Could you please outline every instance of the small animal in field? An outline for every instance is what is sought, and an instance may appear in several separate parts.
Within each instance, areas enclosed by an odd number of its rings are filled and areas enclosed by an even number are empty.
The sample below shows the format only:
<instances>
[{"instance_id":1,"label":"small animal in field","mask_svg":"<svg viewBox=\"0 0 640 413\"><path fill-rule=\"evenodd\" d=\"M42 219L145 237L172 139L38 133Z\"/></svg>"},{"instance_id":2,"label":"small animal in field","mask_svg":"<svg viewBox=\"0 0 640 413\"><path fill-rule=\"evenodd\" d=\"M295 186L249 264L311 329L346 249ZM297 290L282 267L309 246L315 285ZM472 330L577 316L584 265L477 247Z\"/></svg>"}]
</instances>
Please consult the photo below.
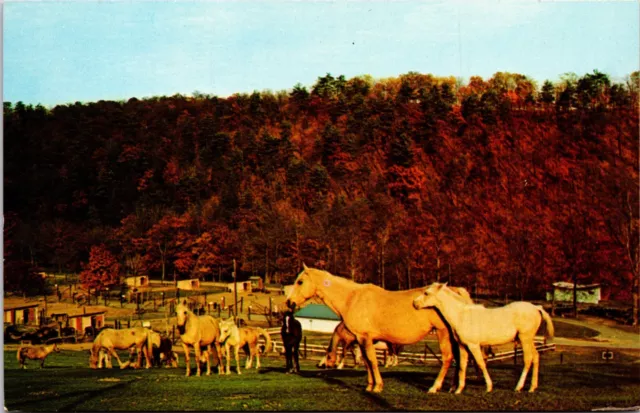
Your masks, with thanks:
<instances>
[{"instance_id":1,"label":"small animal in field","mask_svg":"<svg viewBox=\"0 0 640 413\"><path fill-rule=\"evenodd\" d=\"M342 369L345 363L347 352L350 350L354 360L354 367L361 365L361 351L355 336L347 328L341 321L336 327L332 335L325 355L317 365L317 367L322 367ZM339 357L338 350L338 346L342 346L341 358Z\"/></svg>"},{"instance_id":2,"label":"small animal in field","mask_svg":"<svg viewBox=\"0 0 640 413\"><path fill-rule=\"evenodd\" d=\"M549 337L553 337L554 329L552 321L548 313L540 306L521 301L495 308L486 308L481 305L472 305L466 304L455 298L450 288L445 284L433 283L414 299L413 304L416 309L437 308L451 327L457 339L461 344L460 349L459 382L456 394L461 393L465 385L465 378L468 359L467 349L472 355L477 365L482 371L485 379L487 392L491 392L493 387L492 381L488 373L480 345L497 345L510 342L518 338L523 348L524 367L514 391L520 391L523 387L529 370L533 362L533 371L529 392L534 392L538 385L539 355L534 342L535 335L543 320L546 324L546 332Z\"/></svg>"},{"instance_id":3,"label":"small animal in field","mask_svg":"<svg viewBox=\"0 0 640 413\"><path fill-rule=\"evenodd\" d=\"M300 372L299 363L299 349L303 334L302 327L299 321L294 318L293 309L289 309L284 315L281 330L281 336L283 341L283 345L285 349L286 367L286 373ZM295 306L290 306L290 308L295 308Z\"/></svg>"},{"instance_id":4,"label":"small animal in field","mask_svg":"<svg viewBox=\"0 0 640 413\"><path fill-rule=\"evenodd\" d=\"M200 377L201 369L199 361L201 356L201 347L207 347L207 375L211 375L211 368L210 357L213 345L217 355L220 354L220 346L219 342L220 330L218 320L208 315L197 316L186 306L186 299L183 303L176 306L177 322L177 326L183 346L185 354L186 372L186 376L190 376L191 373L189 351L189 347L193 347L195 355L196 375ZM222 374L222 368L221 363L218 363L218 374Z\"/></svg>"},{"instance_id":5,"label":"small animal in field","mask_svg":"<svg viewBox=\"0 0 640 413\"><path fill-rule=\"evenodd\" d=\"M17 359L21 368L26 370L26 365L25 363L26 359L36 360L40 360L40 368L43 368L46 357L53 352L58 352L60 351L56 343L50 345L44 346L22 346L18 349L17 354Z\"/></svg>"},{"instance_id":6,"label":"small animal in field","mask_svg":"<svg viewBox=\"0 0 640 413\"><path fill-rule=\"evenodd\" d=\"M125 368L129 366L122 363L115 350L126 350L135 347L137 351L138 358L134 368L140 368L142 354L144 354L147 364L147 369L151 367L150 355L152 348L148 339L150 330L142 327L137 327L133 328L117 330L109 328L102 330L97 336L90 351L90 367L94 369L102 367L104 360L110 365L110 358L103 356L106 353L116 358L121 368Z\"/></svg>"},{"instance_id":7,"label":"small animal in field","mask_svg":"<svg viewBox=\"0 0 640 413\"><path fill-rule=\"evenodd\" d=\"M258 327L238 327L232 318L220 321L220 335L219 342L224 345L226 356L226 373L230 375L230 369L231 347L233 347L236 363L237 373L241 375L239 359L239 349L243 348L247 354L247 358L245 368L250 369L252 365L253 357L256 356L256 370L260 368L260 351L258 347L259 336L263 336L266 342L264 352L269 352L271 345L271 338L267 331Z\"/></svg>"}]
</instances>

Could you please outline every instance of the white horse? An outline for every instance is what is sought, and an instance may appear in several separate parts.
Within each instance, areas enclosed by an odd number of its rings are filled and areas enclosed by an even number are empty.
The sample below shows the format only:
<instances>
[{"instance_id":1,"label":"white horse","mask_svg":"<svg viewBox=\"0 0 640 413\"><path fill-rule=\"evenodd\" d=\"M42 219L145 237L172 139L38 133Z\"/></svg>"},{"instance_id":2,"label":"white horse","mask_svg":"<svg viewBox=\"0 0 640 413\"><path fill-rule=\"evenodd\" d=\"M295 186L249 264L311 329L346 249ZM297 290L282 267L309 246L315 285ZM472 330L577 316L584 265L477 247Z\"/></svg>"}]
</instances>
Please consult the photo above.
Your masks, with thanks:
<instances>
[{"instance_id":1,"label":"white horse","mask_svg":"<svg viewBox=\"0 0 640 413\"><path fill-rule=\"evenodd\" d=\"M493 387L492 381L487 371L480 345L497 345L511 342L517 337L522 345L524 360L524 368L514 391L520 391L523 387L532 362L533 366L532 380L529 392L534 392L538 385L539 355L534 342L535 335L544 317L548 336L553 338L554 330L552 321L549 315L541 306L537 306L527 302L514 302L502 307L494 308L486 308L482 305L466 304L455 298L453 292L445 284L435 283L425 289L424 294L417 296L414 300L413 304L416 309L430 308L435 307L440 311L444 318L450 325L457 339L461 343L460 350L460 359L459 384L455 393L460 394L464 388L468 354L464 346L471 352L477 364L483 372L486 384L487 392L491 392Z\"/></svg>"}]
</instances>

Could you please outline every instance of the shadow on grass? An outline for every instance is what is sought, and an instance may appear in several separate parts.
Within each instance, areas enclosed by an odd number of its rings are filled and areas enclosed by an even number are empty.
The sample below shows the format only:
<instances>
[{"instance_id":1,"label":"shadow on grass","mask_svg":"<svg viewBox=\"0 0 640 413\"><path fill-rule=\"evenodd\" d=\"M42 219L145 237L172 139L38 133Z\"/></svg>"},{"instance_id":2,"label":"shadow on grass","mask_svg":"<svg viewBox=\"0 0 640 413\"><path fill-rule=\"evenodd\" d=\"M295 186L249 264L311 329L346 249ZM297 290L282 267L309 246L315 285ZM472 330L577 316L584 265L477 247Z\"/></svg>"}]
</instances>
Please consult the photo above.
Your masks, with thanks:
<instances>
[{"instance_id":1,"label":"shadow on grass","mask_svg":"<svg viewBox=\"0 0 640 413\"><path fill-rule=\"evenodd\" d=\"M12 410L24 410L23 407L36 404L46 403L52 400L56 400L78 396L84 396L73 402L65 405L57 409L57 411L72 411L74 408L82 403L92 399L96 397L103 396L105 392L124 388L130 385L132 381L126 381L128 382L119 383L111 386L98 389L95 390L70 392L52 397L42 398L34 400L30 400L14 403L10 406Z\"/></svg>"}]
</instances>

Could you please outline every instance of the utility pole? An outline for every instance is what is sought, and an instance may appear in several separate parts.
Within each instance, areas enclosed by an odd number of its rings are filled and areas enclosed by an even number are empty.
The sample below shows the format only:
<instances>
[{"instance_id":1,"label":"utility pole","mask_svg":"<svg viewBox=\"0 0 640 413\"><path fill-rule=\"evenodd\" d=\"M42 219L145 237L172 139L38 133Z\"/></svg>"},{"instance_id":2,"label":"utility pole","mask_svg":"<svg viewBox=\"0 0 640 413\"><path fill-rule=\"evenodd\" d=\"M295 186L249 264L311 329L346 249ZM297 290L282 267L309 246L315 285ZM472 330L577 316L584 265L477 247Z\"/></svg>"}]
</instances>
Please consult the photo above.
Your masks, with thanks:
<instances>
[{"instance_id":1,"label":"utility pole","mask_svg":"<svg viewBox=\"0 0 640 413\"><path fill-rule=\"evenodd\" d=\"M233 270L234 290L234 313L237 318L237 303L238 305L237 298L237 282L236 265L236 261L237 260L233 259Z\"/></svg>"}]
</instances>

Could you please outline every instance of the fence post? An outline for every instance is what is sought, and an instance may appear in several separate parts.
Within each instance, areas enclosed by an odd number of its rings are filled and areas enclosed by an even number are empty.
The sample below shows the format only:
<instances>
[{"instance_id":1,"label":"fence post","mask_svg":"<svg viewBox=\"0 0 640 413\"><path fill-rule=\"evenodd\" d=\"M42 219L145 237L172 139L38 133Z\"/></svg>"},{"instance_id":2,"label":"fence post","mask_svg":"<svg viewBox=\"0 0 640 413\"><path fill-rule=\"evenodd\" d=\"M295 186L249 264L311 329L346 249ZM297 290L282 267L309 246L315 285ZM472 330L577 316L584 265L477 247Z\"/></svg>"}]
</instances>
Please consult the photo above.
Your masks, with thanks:
<instances>
[{"instance_id":1,"label":"fence post","mask_svg":"<svg viewBox=\"0 0 640 413\"><path fill-rule=\"evenodd\" d=\"M307 359L307 338L305 335L304 340L304 359Z\"/></svg>"},{"instance_id":2,"label":"fence post","mask_svg":"<svg viewBox=\"0 0 640 413\"><path fill-rule=\"evenodd\" d=\"M218 318L221 318L221 307L223 306L218 306Z\"/></svg>"},{"instance_id":3,"label":"fence post","mask_svg":"<svg viewBox=\"0 0 640 413\"><path fill-rule=\"evenodd\" d=\"M244 312L243 311L243 305L244 297L242 297L240 303L240 313Z\"/></svg>"},{"instance_id":4,"label":"fence post","mask_svg":"<svg viewBox=\"0 0 640 413\"><path fill-rule=\"evenodd\" d=\"M127 328L130 328L131 321L131 317L129 315L129 319L127 321Z\"/></svg>"},{"instance_id":5,"label":"fence post","mask_svg":"<svg viewBox=\"0 0 640 413\"><path fill-rule=\"evenodd\" d=\"M248 321L251 321L251 306L248 307L248 311L247 315Z\"/></svg>"}]
</instances>

